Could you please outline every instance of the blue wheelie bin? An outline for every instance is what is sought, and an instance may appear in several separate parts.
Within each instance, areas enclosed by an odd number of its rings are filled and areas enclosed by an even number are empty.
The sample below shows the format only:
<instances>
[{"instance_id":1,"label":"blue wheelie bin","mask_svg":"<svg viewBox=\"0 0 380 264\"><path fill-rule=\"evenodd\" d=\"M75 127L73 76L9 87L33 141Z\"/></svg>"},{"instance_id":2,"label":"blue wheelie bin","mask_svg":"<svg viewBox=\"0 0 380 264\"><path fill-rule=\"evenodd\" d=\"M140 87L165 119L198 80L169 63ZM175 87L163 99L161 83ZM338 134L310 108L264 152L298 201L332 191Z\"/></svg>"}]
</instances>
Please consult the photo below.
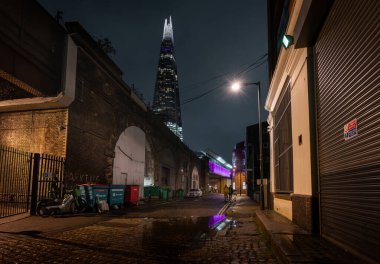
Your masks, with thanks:
<instances>
[{"instance_id":1,"label":"blue wheelie bin","mask_svg":"<svg viewBox=\"0 0 380 264\"><path fill-rule=\"evenodd\" d=\"M96 204L96 197L98 197L99 201L108 201L109 186L108 185L94 184L85 184L81 186L84 186L86 195L86 199L87 203L90 208L95 208Z\"/></svg>"},{"instance_id":2,"label":"blue wheelie bin","mask_svg":"<svg viewBox=\"0 0 380 264\"><path fill-rule=\"evenodd\" d=\"M124 204L125 188L125 186L123 185L109 185L109 189L108 202L110 206L112 206L116 205L120 206Z\"/></svg>"}]
</instances>

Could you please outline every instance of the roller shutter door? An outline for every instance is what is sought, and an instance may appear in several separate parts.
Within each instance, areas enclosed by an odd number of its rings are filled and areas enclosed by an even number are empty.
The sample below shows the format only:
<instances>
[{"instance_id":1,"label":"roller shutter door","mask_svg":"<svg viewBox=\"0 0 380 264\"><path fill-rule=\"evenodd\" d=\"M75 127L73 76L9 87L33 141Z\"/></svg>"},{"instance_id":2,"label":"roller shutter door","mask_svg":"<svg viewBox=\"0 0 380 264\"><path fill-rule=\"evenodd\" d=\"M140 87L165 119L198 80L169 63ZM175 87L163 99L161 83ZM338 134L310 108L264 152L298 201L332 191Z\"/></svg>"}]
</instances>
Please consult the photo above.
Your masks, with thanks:
<instances>
[{"instance_id":1,"label":"roller shutter door","mask_svg":"<svg viewBox=\"0 0 380 264\"><path fill-rule=\"evenodd\" d=\"M352 249L380 263L380 84L380 0L359 1L355 0L335 0L319 36L315 47L316 69L318 140L319 174L320 188L321 228L322 235L336 241L347 248ZM347 130L351 132L351 136L344 138L344 126L350 124ZM357 125L357 135L355 135L355 120Z\"/></svg>"}]
</instances>

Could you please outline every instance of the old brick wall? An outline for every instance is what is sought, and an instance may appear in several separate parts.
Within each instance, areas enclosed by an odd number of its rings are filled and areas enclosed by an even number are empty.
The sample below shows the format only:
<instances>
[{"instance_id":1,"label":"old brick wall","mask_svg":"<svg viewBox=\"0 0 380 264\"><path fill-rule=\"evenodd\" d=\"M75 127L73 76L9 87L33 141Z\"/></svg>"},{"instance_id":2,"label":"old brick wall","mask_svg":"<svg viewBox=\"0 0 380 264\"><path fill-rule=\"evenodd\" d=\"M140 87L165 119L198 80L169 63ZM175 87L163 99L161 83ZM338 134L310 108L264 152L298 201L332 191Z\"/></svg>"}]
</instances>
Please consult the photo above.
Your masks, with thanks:
<instances>
[{"instance_id":1,"label":"old brick wall","mask_svg":"<svg viewBox=\"0 0 380 264\"><path fill-rule=\"evenodd\" d=\"M69 111L68 139L67 156L67 173L77 181L95 182L102 183L110 182L109 174L105 172L113 169L109 167L113 157L113 146L117 140L114 135L114 131L118 123L123 121L123 117L114 111L117 104L117 98L113 93L117 84L103 72L96 65L83 51L79 50L78 55L77 75L76 84L76 97L74 101L70 106Z\"/></svg>"},{"instance_id":2,"label":"old brick wall","mask_svg":"<svg viewBox=\"0 0 380 264\"><path fill-rule=\"evenodd\" d=\"M313 217L312 210L312 197L308 195L304 195L294 194L292 197L292 214L293 222L295 223L306 230L310 232L312 232Z\"/></svg>"},{"instance_id":3,"label":"old brick wall","mask_svg":"<svg viewBox=\"0 0 380 264\"><path fill-rule=\"evenodd\" d=\"M6 100L17 98L39 96L44 97L57 95L61 90L61 80L64 39L66 33L70 34L78 48L76 85L75 86L75 99L68 109L42 110L36 110L0 113L0 143L9 146L25 151L49 154L66 157L66 176L68 181L104 183L112 183L113 163L115 145L121 133L130 126L136 126L142 129L150 146L154 164L154 174L155 184L160 182L162 165L168 157L162 153L170 153L171 184L176 188L178 181L178 176L185 163L188 169L197 166L200 172L200 163L195 154L174 135L132 92L122 79L122 73L115 63L99 48L88 33L77 23L66 23L66 31L61 27L38 6L22 0L35 7L37 12L29 15L33 16L44 13L39 20L35 20L41 32L45 32L44 36L34 42L34 48L28 51L26 58L32 62L23 65L18 72L20 79L25 83L23 87L17 87L0 80L1 91L7 91L0 98ZM12 48L6 42L11 38L0 38L0 51ZM53 42L57 42L53 54L46 53L42 46L49 45ZM12 60L5 59L1 64L3 69L15 67ZM15 54L22 53L23 47L15 46L12 50ZM48 71L48 77L38 72L43 65ZM9 88L19 89L22 93L9 94ZM190 177L191 170L187 169L184 177ZM33 92L24 90L29 86L33 88ZM16 23L0 17L8 23ZM6 9L5 13L15 13ZM15 4L19 11L20 3ZM10 4L6 8L16 7ZM17 23L12 26L17 28ZM37 54L39 59L35 60ZM42 66L38 64L41 60Z\"/></svg>"},{"instance_id":4,"label":"old brick wall","mask_svg":"<svg viewBox=\"0 0 380 264\"><path fill-rule=\"evenodd\" d=\"M66 139L67 133L68 111L67 109L58 109L56 110L40 110L20 112L0 113L0 144L16 148L17 149L30 152L45 153L63 157L66 157Z\"/></svg>"},{"instance_id":5,"label":"old brick wall","mask_svg":"<svg viewBox=\"0 0 380 264\"><path fill-rule=\"evenodd\" d=\"M160 176L162 163L170 163L172 172L170 182L173 188L178 187L180 171L184 162L190 166L197 166L200 172L200 162L192 151L183 144L149 109L145 110L136 103L131 97L131 93L127 85L121 82L118 76L114 76L97 65L95 61L79 47L78 54L76 96L75 101L70 105L69 113L66 168L68 177L73 181L103 183L112 183L114 151L115 145L121 133L130 126L136 126L142 129L151 148L154 161L154 172L155 184L161 185ZM163 153L169 153L173 162L167 162L168 156Z\"/></svg>"},{"instance_id":6,"label":"old brick wall","mask_svg":"<svg viewBox=\"0 0 380 264\"><path fill-rule=\"evenodd\" d=\"M0 41L0 81L0 94L2 99L23 98L37 96L55 96L61 91L62 75L62 70L66 32L36 1L24 0L12 1L14 0L2 0L0 6L0 24L1 28ZM14 87L22 88L16 90ZM21 85L22 82L27 85ZM9 81L5 83L5 79Z\"/></svg>"}]
</instances>

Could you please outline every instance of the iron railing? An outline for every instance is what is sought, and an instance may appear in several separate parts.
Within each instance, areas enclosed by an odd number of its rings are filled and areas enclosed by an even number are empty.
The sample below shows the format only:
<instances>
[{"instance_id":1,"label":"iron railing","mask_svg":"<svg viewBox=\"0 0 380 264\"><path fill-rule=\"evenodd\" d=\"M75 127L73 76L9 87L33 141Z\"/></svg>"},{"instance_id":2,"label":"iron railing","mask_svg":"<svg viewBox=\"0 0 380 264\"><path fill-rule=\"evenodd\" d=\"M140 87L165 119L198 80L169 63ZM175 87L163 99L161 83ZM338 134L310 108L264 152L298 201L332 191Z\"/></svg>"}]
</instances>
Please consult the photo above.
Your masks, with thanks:
<instances>
[{"instance_id":1,"label":"iron railing","mask_svg":"<svg viewBox=\"0 0 380 264\"><path fill-rule=\"evenodd\" d=\"M58 198L62 197L63 191L64 168L65 160L64 158L46 154L24 152L10 147L0 145L0 218L6 217L18 214L30 212L31 214L35 214L38 201L48 198L56 197Z\"/></svg>"},{"instance_id":2,"label":"iron railing","mask_svg":"<svg viewBox=\"0 0 380 264\"><path fill-rule=\"evenodd\" d=\"M0 218L28 212L30 199L29 200L31 174L30 174L32 155L31 153L20 151L13 148L0 145Z\"/></svg>"}]
</instances>

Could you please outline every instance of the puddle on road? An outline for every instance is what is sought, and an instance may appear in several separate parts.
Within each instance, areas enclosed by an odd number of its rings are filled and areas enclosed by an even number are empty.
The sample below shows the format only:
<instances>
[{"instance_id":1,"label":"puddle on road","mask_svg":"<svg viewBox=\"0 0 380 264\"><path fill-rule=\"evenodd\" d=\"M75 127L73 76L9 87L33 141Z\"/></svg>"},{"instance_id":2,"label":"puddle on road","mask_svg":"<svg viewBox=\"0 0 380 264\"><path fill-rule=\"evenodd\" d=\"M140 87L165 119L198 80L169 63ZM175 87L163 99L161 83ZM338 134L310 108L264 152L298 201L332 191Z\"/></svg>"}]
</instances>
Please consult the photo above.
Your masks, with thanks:
<instances>
[{"instance_id":1,"label":"puddle on road","mask_svg":"<svg viewBox=\"0 0 380 264\"><path fill-rule=\"evenodd\" d=\"M232 221L226 218L225 215L215 215L211 217L191 217L179 219L160 220L156 219L153 220L147 219L150 223L147 222L143 229L142 244L143 249L161 256L179 256L181 253L192 249L201 247L203 242L214 238L218 232L230 226Z\"/></svg>"}]
</instances>

